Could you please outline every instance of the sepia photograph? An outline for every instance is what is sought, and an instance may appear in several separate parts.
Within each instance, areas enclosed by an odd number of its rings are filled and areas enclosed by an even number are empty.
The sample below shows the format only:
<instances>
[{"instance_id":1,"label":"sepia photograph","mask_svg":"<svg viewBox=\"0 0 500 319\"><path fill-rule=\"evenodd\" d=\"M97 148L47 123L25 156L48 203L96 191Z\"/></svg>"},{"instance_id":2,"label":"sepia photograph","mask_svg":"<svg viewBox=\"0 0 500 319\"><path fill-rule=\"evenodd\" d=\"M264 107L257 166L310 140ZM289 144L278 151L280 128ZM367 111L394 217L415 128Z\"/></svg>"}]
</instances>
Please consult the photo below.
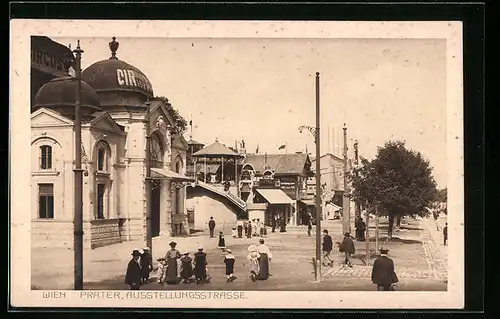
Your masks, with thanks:
<instances>
[{"instance_id":1,"label":"sepia photograph","mask_svg":"<svg viewBox=\"0 0 500 319\"><path fill-rule=\"evenodd\" d=\"M12 264L24 264L24 270L13 273L30 287L16 289L35 294L38 304L68 303L110 307L137 298L135 308L168 298L168 307L186 307L193 300L205 307L232 307L255 304L254 295L276 307L302 300L305 292L333 293L332 306L338 307L350 294L363 293L364 307L385 307L384 299L405 308L406 293L426 293L420 302L436 308L463 305L463 200L461 24L448 22L367 24L359 23L310 24L307 31L297 23L238 22L157 22L157 26L114 21L77 23L81 28L69 27L67 21L42 22L25 20L18 25L23 37L21 50L30 49L30 60L13 57L22 70L11 67L13 74L25 73L20 101L13 129L23 130L22 162L12 161L26 179L19 199L24 208L17 224L12 220L13 247L25 247L13 255ZM312 296L305 306L326 306ZM297 293L293 298L281 293Z\"/></svg>"}]
</instances>

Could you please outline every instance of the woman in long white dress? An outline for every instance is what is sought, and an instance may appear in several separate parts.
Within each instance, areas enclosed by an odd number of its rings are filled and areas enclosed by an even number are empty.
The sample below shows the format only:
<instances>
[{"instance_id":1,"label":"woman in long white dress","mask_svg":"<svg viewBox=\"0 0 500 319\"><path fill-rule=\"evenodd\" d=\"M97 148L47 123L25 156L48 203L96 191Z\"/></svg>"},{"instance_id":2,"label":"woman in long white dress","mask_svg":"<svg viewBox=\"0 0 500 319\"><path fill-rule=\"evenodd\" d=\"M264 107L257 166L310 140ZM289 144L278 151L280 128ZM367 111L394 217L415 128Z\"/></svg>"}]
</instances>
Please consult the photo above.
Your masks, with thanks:
<instances>
[{"instance_id":1,"label":"woman in long white dress","mask_svg":"<svg viewBox=\"0 0 500 319\"><path fill-rule=\"evenodd\" d=\"M260 254L259 253L256 245L250 245L248 248L248 252L247 259L249 262L250 277L254 282L256 281L258 277L260 272L259 261Z\"/></svg>"}]
</instances>

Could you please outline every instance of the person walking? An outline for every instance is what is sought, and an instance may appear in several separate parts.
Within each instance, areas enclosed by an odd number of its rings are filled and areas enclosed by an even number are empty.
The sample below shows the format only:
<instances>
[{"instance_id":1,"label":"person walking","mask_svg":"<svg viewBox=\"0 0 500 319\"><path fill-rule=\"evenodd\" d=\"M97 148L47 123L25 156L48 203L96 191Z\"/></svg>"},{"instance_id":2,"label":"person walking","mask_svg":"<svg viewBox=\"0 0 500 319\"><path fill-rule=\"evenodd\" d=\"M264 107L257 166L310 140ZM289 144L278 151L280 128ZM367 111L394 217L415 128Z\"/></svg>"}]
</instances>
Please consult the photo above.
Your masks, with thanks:
<instances>
[{"instance_id":1,"label":"person walking","mask_svg":"<svg viewBox=\"0 0 500 319\"><path fill-rule=\"evenodd\" d=\"M260 239L259 241L259 245L257 247L257 251L259 255L258 259L260 272L259 273L258 279L261 280L266 280L269 278L270 262L273 256L269 248L265 243L264 239Z\"/></svg>"},{"instance_id":2,"label":"person walking","mask_svg":"<svg viewBox=\"0 0 500 319\"><path fill-rule=\"evenodd\" d=\"M388 249L382 247L380 250L380 256L375 260L373 264L371 278L373 283L377 285L377 291L390 291L394 290L393 284L398 282L398 278L396 274L393 260L387 257Z\"/></svg>"},{"instance_id":3,"label":"person walking","mask_svg":"<svg viewBox=\"0 0 500 319\"><path fill-rule=\"evenodd\" d=\"M276 228L277 224L276 216L272 216L271 222L272 232L273 233L275 233Z\"/></svg>"},{"instance_id":4,"label":"person walking","mask_svg":"<svg viewBox=\"0 0 500 319\"><path fill-rule=\"evenodd\" d=\"M176 249L176 247L177 243L173 241L169 243L169 244L171 248L166 254L165 258L167 262L167 266L166 281L167 284L177 284L179 283L178 276L178 260L181 256L180 252Z\"/></svg>"},{"instance_id":5,"label":"person walking","mask_svg":"<svg viewBox=\"0 0 500 319\"><path fill-rule=\"evenodd\" d=\"M323 232L324 233L322 247L323 254L323 258L322 262L323 266L331 266L333 265L333 261L329 257L331 252L333 248L333 242L331 237L328 233L328 230L324 229Z\"/></svg>"},{"instance_id":6,"label":"person walking","mask_svg":"<svg viewBox=\"0 0 500 319\"><path fill-rule=\"evenodd\" d=\"M194 272L196 283L197 284L199 284L205 282L207 278L207 272L206 268L207 264L206 253L203 252L203 248L199 246L198 251L198 252L194 254Z\"/></svg>"},{"instance_id":7,"label":"person walking","mask_svg":"<svg viewBox=\"0 0 500 319\"><path fill-rule=\"evenodd\" d=\"M125 283L130 286L130 290L139 290L142 282L142 273L140 263L140 258L141 254L138 249L134 249L132 253L132 258L129 262L127 267L125 279Z\"/></svg>"},{"instance_id":8,"label":"person walking","mask_svg":"<svg viewBox=\"0 0 500 319\"><path fill-rule=\"evenodd\" d=\"M188 253L187 251L182 254L181 260L180 258L181 264L181 277L183 281L184 284L188 284L193 276L192 259L189 255L189 251Z\"/></svg>"},{"instance_id":9,"label":"person walking","mask_svg":"<svg viewBox=\"0 0 500 319\"><path fill-rule=\"evenodd\" d=\"M448 240L448 227L446 222L444 229L443 227L443 233L444 245L447 246Z\"/></svg>"},{"instance_id":10,"label":"person walking","mask_svg":"<svg viewBox=\"0 0 500 319\"><path fill-rule=\"evenodd\" d=\"M243 236L243 222L242 220L238 220L237 223L237 230L238 238L240 238L240 240Z\"/></svg>"},{"instance_id":11,"label":"person walking","mask_svg":"<svg viewBox=\"0 0 500 319\"><path fill-rule=\"evenodd\" d=\"M253 227L252 222L250 219L248 222L247 234L247 238L252 238L253 233L253 229L252 229Z\"/></svg>"},{"instance_id":12,"label":"person walking","mask_svg":"<svg viewBox=\"0 0 500 319\"><path fill-rule=\"evenodd\" d=\"M346 232L344 235L344 238L341 244L340 243L339 251L345 253L345 264L350 267L352 267L352 261L351 263L352 256L355 252L355 246L353 241L351 238L350 233Z\"/></svg>"},{"instance_id":13,"label":"person walking","mask_svg":"<svg viewBox=\"0 0 500 319\"><path fill-rule=\"evenodd\" d=\"M230 249L226 249L227 254L226 254L224 259L225 267L225 273L227 277L227 282L231 282L238 278L234 275L234 273L235 257Z\"/></svg>"},{"instance_id":14,"label":"person walking","mask_svg":"<svg viewBox=\"0 0 500 319\"><path fill-rule=\"evenodd\" d=\"M308 219L307 233L309 237L311 236L312 226L312 220L310 219Z\"/></svg>"},{"instance_id":15,"label":"person walking","mask_svg":"<svg viewBox=\"0 0 500 319\"><path fill-rule=\"evenodd\" d=\"M210 238L214 238L214 231L216 223L215 222L213 218L214 217L210 217L210 219L208 223L209 230L210 234Z\"/></svg>"},{"instance_id":16,"label":"person walking","mask_svg":"<svg viewBox=\"0 0 500 319\"><path fill-rule=\"evenodd\" d=\"M359 217L358 221L357 219L356 230L356 239L359 241L365 241L365 235L366 227L366 223L364 222L362 217Z\"/></svg>"},{"instance_id":17,"label":"person walking","mask_svg":"<svg viewBox=\"0 0 500 319\"><path fill-rule=\"evenodd\" d=\"M145 247L144 249L143 247L143 252L140 258L141 271L142 275L142 283L149 283L149 279L150 273L153 269L153 265L152 256L151 256L149 247Z\"/></svg>"}]
</instances>

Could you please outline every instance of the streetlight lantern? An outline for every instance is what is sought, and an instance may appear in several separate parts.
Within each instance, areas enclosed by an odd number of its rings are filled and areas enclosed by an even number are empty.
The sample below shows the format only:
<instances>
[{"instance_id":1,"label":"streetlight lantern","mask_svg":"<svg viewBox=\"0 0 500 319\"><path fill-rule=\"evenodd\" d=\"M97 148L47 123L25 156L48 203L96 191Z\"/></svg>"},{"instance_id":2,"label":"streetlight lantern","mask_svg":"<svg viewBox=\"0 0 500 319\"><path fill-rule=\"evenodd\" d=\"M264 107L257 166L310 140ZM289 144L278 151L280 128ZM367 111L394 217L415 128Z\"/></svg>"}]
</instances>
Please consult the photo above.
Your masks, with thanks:
<instances>
[{"instance_id":1,"label":"streetlight lantern","mask_svg":"<svg viewBox=\"0 0 500 319\"><path fill-rule=\"evenodd\" d=\"M75 53L75 78L77 82L76 88L75 111L74 127L75 135L75 162L74 175L75 179L74 190L74 290L83 290L83 203L83 170L81 166L82 158L81 150L82 146L81 129L82 129L81 120L81 56L84 51L80 47L80 42L78 39L76 48L73 52Z\"/></svg>"}]
</instances>

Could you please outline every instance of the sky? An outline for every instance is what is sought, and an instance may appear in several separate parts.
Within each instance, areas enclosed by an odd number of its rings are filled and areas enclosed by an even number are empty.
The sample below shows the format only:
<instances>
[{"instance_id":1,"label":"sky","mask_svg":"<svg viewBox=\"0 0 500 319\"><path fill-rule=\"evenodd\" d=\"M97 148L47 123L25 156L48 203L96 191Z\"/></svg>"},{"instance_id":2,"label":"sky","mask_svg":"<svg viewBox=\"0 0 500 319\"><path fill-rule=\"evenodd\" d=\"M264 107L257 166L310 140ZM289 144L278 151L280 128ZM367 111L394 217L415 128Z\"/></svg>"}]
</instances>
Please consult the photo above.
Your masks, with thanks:
<instances>
[{"instance_id":1,"label":"sky","mask_svg":"<svg viewBox=\"0 0 500 319\"><path fill-rule=\"evenodd\" d=\"M234 146L236 140L245 139L247 152L255 152L273 154L285 152L278 147L286 143L286 152L290 153L307 150L315 155L313 136L306 131L299 133L298 127L302 125L315 126L315 73L320 71L320 110L321 154L328 152L341 155L343 143L342 127L346 123L349 151L353 150L353 141L358 140L360 156L371 159L376 155L377 149L389 140L404 140L408 148L419 152L430 161L438 188L446 187L446 39L302 39L160 38L116 38L120 45L117 54L118 58L138 68L149 78L156 96L166 96L185 119L193 121L193 139L208 145L217 139L228 146ZM79 38L83 51L82 70L95 62L110 58L109 38ZM61 44L76 46L76 38L53 38ZM185 137L189 139L189 130Z\"/></svg>"}]
</instances>

